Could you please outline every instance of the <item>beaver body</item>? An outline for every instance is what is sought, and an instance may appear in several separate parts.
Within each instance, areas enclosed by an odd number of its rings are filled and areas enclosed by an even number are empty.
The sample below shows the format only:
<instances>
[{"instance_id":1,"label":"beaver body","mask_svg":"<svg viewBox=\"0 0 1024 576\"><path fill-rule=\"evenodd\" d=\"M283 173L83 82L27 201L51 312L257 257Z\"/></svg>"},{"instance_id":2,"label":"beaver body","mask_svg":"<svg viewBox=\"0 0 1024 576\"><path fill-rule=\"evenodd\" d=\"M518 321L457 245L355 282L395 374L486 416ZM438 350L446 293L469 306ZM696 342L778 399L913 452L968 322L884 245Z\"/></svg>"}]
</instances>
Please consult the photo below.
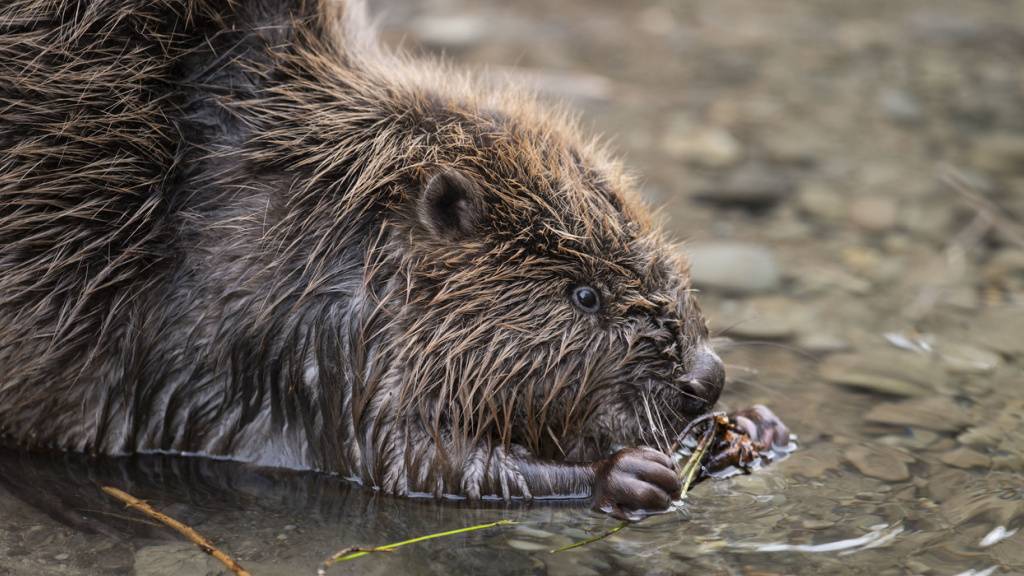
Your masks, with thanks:
<instances>
[{"instance_id":1,"label":"beaver body","mask_svg":"<svg viewBox=\"0 0 1024 576\"><path fill-rule=\"evenodd\" d=\"M622 170L565 118L516 93L483 89L441 63L412 61L377 47L357 5L347 1L281 0L11 0L0 11L0 432L19 447L117 455L150 452L210 455L269 465L335 472L394 493L507 497L598 495L609 507L662 508L677 483L663 454L631 446L667 446L686 422L715 404L725 379L721 363L707 344L707 327L690 290L685 261L657 233Z\"/></svg>"}]
</instances>

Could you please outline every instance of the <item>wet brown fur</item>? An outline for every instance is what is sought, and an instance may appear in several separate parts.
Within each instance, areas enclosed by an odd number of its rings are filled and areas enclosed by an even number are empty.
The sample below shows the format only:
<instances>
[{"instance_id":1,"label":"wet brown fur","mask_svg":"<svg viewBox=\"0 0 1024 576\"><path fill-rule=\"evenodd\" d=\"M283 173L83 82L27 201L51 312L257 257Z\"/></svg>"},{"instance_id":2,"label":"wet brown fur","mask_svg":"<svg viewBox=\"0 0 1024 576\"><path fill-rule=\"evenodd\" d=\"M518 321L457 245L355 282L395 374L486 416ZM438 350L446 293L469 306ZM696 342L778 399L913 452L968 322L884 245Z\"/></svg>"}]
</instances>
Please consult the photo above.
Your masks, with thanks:
<instances>
[{"instance_id":1,"label":"wet brown fur","mask_svg":"<svg viewBox=\"0 0 1024 576\"><path fill-rule=\"evenodd\" d=\"M690 416L713 404L720 390L688 388L693 354L707 339L706 326L689 289L686 264L651 222L622 169L563 112L549 111L518 90L485 88L442 63L419 61L378 48L358 6L345 2L282 0L8 0L0 11L0 430L18 445L112 454L160 451L195 453L342 473L393 492L525 495L520 462L581 462L599 458L615 445L665 445ZM457 228L450 229L423 210L423 192L432 178L448 171L473 183ZM569 302L570 289L583 283L601 290L599 313L586 315Z\"/></svg>"}]
</instances>

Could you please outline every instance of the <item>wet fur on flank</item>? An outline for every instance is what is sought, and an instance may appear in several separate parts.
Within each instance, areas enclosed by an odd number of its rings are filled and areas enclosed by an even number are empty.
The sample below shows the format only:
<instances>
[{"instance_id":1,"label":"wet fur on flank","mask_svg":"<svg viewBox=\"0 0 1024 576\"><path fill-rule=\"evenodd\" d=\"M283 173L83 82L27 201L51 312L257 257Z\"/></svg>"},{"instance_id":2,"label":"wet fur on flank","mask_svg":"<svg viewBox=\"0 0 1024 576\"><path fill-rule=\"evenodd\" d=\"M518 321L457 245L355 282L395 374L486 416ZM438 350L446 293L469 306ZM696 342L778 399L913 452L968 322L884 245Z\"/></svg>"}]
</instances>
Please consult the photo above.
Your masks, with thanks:
<instances>
[{"instance_id":1,"label":"wet fur on flank","mask_svg":"<svg viewBox=\"0 0 1024 576\"><path fill-rule=\"evenodd\" d=\"M687 377L694 351L706 344L707 328L689 288L686 264L654 228L621 168L562 112L548 110L518 90L485 88L442 63L414 60L378 47L357 3L325 0L7 0L0 12L0 433L20 446L100 453L184 452L339 473L399 494L529 495L521 477L531 461L587 462L620 445L666 445L688 418L716 401L720 389L693 390ZM601 310L590 315L572 306L569 294L575 285L594 286L601 294Z\"/></svg>"}]
</instances>

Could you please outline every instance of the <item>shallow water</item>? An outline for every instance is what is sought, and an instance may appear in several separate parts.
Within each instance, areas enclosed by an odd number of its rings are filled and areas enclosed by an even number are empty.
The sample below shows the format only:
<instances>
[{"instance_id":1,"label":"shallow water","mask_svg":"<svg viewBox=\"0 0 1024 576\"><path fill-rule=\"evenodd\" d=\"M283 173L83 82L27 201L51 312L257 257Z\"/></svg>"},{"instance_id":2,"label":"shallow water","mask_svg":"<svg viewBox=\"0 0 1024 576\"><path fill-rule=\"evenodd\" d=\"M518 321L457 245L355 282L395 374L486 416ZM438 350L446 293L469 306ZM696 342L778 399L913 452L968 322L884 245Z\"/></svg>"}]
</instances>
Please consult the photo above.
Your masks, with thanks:
<instances>
[{"instance_id":1,"label":"shallow water","mask_svg":"<svg viewBox=\"0 0 1024 576\"><path fill-rule=\"evenodd\" d=\"M1024 573L1024 114L1024 2L931 0L828 2L733 0L638 2L445 1L376 3L387 41L490 68L492 74L524 75L546 97L567 98L598 131L612 136L674 234L688 240L703 301L731 375L723 403L734 409L759 401L772 407L800 437L800 451L753 475L699 484L681 509L646 521L582 549L554 555L547 551L617 524L578 506L544 505L482 508L383 497L330 477L252 469L238 464L162 458L87 463L80 458L0 453L0 574L219 574L216 562L100 494L95 486L113 483L197 528L257 574L314 574L320 561L342 547L387 543L442 530L508 518L520 524L415 545L332 568L330 574L463 573L550 574L1007 574Z\"/></svg>"}]
</instances>

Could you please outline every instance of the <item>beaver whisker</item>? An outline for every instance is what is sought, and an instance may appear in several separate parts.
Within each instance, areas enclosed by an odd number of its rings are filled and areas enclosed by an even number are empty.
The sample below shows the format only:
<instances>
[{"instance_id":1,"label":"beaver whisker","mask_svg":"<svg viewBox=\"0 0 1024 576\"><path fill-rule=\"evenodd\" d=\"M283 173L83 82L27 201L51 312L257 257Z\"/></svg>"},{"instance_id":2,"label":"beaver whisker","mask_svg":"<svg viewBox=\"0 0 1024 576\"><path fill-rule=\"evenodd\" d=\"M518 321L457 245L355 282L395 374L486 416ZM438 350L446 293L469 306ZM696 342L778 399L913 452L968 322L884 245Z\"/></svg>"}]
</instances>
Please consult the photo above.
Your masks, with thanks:
<instances>
[{"instance_id":1,"label":"beaver whisker","mask_svg":"<svg viewBox=\"0 0 1024 576\"><path fill-rule=\"evenodd\" d=\"M687 397L704 402L706 399L686 390L682 389L675 385L670 381L666 380L658 381L658 382L670 388L674 391L686 397ZM686 380L685 383L691 383L691 380Z\"/></svg>"},{"instance_id":2,"label":"beaver whisker","mask_svg":"<svg viewBox=\"0 0 1024 576\"><path fill-rule=\"evenodd\" d=\"M648 444L648 438L646 429L643 423L643 421L636 404L632 405L636 424L636 428L640 436L639 440L643 444Z\"/></svg>"},{"instance_id":3,"label":"beaver whisker","mask_svg":"<svg viewBox=\"0 0 1024 576\"><path fill-rule=\"evenodd\" d=\"M658 421L663 424L658 428L661 437L656 439L660 441L658 448L667 453L670 446L665 429L667 422L662 416L660 407L661 403L655 403L654 408L658 418Z\"/></svg>"}]
</instances>

